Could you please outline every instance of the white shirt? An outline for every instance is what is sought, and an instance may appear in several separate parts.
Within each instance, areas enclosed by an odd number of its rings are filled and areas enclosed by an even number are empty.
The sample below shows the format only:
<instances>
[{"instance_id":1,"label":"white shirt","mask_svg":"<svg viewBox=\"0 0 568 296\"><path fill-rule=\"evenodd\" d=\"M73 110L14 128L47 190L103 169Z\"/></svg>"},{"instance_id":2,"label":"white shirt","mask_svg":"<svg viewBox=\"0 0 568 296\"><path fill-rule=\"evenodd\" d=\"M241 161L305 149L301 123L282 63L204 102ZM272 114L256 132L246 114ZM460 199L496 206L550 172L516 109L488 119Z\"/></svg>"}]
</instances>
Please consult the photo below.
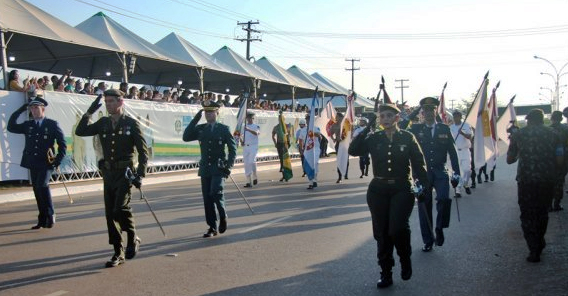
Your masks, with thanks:
<instances>
[{"instance_id":1,"label":"white shirt","mask_svg":"<svg viewBox=\"0 0 568 296\"><path fill-rule=\"evenodd\" d=\"M456 148L459 149L469 149L471 146L471 141L463 136L462 134L458 133L460 126L462 132L467 135L472 135L473 133L470 125L469 124L464 122L462 127L462 124L455 125L457 124L452 124L450 127L451 133L453 137L455 140Z\"/></svg>"},{"instance_id":2,"label":"white shirt","mask_svg":"<svg viewBox=\"0 0 568 296\"><path fill-rule=\"evenodd\" d=\"M244 139L245 145L246 146L258 146L259 141L258 136L245 129ZM260 134L260 128L258 125L254 124L246 124L246 127L251 130L255 131Z\"/></svg>"}]
</instances>

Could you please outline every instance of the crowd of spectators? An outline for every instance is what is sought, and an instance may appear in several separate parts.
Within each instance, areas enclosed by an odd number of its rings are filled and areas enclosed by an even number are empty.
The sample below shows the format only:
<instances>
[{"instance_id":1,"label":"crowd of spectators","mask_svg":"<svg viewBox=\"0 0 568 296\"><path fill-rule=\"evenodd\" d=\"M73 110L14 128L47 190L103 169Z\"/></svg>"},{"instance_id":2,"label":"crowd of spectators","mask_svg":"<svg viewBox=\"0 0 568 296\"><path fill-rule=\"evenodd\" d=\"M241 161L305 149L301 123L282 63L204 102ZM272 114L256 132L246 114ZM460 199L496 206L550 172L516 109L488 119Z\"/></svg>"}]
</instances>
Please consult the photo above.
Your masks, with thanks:
<instances>
[{"instance_id":1,"label":"crowd of spectators","mask_svg":"<svg viewBox=\"0 0 568 296\"><path fill-rule=\"evenodd\" d=\"M138 86L129 86L125 81L119 84L119 89L125 94L125 98L130 99L169 103L192 104L200 104L205 100L211 100L225 107L239 107L243 98L242 94L231 101L230 95L216 94L209 92L200 93L199 91L192 91L188 89L183 89L179 87L169 88L160 91L142 86L139 90ZM34 77L23 79L21 84L18 70L12 70L9 74L9 78L8 89L12 91L30 92L47 91L51 91L73 93L91 95L96 95L104 93L108 86L105 82L99 82L96 86L90 82L85 82L80 78L72 78L72 70L66 70L64 74L60 77L56 75L50 77L46 75L39 78ZM247 108L250 109L298 112L309 112L307 105L296 104L295 108L292 104L281 104L277 102L258 98L249 98Z\"/></svg>"}]
</instances>

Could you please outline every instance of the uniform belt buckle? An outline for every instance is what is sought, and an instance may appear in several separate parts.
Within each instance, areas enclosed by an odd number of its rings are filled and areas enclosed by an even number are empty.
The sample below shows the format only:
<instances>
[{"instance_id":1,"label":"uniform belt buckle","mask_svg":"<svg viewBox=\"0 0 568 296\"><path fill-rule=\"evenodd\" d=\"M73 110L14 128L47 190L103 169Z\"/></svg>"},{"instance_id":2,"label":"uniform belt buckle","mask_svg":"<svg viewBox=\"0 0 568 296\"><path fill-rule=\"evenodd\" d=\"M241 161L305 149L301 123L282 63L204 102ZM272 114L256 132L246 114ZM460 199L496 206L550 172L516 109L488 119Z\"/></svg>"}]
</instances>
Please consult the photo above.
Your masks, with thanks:
<instances>
[{"instance_id":1,"label":"uniform belt buckle","mask_svg":"<svg viewBox=\"0 0 568 296\"><path fill-rule=\"evenodd\" d=\"M388 185L394 185L396 183L394 179L388 179L386 180Z\"/></svg>"}]
</instances>

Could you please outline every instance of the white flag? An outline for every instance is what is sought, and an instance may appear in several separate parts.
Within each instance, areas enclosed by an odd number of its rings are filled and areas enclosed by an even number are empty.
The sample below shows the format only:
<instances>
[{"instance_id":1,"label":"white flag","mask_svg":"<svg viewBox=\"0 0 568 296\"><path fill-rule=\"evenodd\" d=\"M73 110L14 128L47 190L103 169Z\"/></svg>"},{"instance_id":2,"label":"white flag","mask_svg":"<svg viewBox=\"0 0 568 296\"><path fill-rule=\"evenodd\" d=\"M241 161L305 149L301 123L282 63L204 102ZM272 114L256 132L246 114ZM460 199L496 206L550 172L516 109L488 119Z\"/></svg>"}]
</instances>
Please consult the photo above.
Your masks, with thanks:
<instances>
[{"instance_id":1,"label":"white flag","mask_svg":"<svg viewBox=\"0 0 568 296\"><path fill-rule=\"evenodd\" d=\"M510 142L509 135L510 134L506 131L513 126L517 126L515 108L513 103L514 97L513 97L510 102L507 106L504 112L498 120L496 125L497 129L497 137L502 141L508 146Z\"/></svg>"},{"instance_id":2,"label":"white flag","mask_svg":"<svg viewBox=\"0 0 568 296\"><path fill-rule=\"evenodd\" d=\"M477 110L473 110L470 113L476 114L474 141L474 161L475 167L479 168L485 165L493 153L494 143L491 135L490 122L490 117L487 99L487 88L489 80L485 78L474 102L478 103Z\"/></svg>"},{"instance_id":3,"label":"white flag","mask_svg":"<svg viewBox=\"0 0 568 296\"><path fill-rule=\"evenodd\" d=\"M354 99L354 92L351 95L347 97L347 104L346 113L341 123L340 130L340 141L338 146L337 157L337 166L342 176L346 176L348 164L349 158L348 149L351 141L353 128L354 118L355 118L354 113L353 103Z\"/></svg>"}]
</instances>

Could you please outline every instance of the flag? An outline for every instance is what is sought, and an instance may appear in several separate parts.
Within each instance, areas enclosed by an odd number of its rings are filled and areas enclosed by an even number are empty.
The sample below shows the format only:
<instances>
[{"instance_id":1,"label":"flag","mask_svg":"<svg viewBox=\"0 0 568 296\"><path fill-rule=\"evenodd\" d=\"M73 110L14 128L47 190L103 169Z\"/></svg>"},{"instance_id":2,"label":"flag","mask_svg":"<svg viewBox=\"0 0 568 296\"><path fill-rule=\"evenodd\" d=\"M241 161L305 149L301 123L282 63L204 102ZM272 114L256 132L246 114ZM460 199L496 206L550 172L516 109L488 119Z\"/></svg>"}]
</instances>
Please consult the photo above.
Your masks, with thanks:
<instances>
[{"instance_id":1,"label":"flag","mask_svg":"<svg viewBox=\"0 0 568 296\"><path fill-rule=\"evenodd\" d=\"M488 108L490 113L489 124L493 146L493 150L491 155L487 163L488 164L488 168L492 169L496 163L496 159L499 155L497 144L496 126L497 118L498 117L496 103L497 105L496 91L500 84L500 82L498 82L493 90L489 101Z\"/></svg>"},{"instance_id":2,"label":"flag","mask_svg":"<svg viewBox=\"0 0 568 296\"><path fill-rule=\"evenodd\" d=\"M442 92L440 96L438 108L437 107L437 112L439 115L443 123L448 124L449 120L448 119L445 103L444 92L447 85L447 81L443 88Z\"/></svg>"},{"instance_id":3,"label":"flag","mask_svg":"<svg viewBox=\"0 0 568 296\"><path fill-rule=\"evenodd\" d=\"M492 155L494 146L493 139L491 135L490 121L490 117L487 99L487 89L489 80L485 78L480 89L477 94L472 106L478 107L470 112L471 115L476 114L473 126L475 126L474 141L474 165L478 168L484 166Z\"/></svg>"},{"instance_id":4,"label":"flag","mask_svg":"<svg viewBox=\"0 0 568 296\"><path fill-rule=\"evenodd\" d=\"M284 141L285 146L283 156L283 178L287 181L293 177L292 169L291 160L288 149L289 149L289 138L287 128L282 111L281 110L278 118L279 122L279 129L277 129L278 136L285 140Z\"/></svg>"},{"instance_id":5,"label":"flag","mask_svg":"<svg viewBox=\"0 0 568 296\"><path fill-rule=\"evenodd\" d=\"M247 108L248 94L245 94L243 100L242 99L239 106L239 110L237 116L237 123L233 135L238 146L240 142L241 136L244 136L243 129L244 124L246 116Z\"/></svg>"},{"instance_id":6,"label":"flag","mask_svg":"<svg viewBox=\"0 0 568 296\"><path fill-rule=\"evenodd\" d=\"M512 97L504 112L498 120L496 124L496 130L497 138L504 142L508 146L510 141L509 136L510 138L509 131L511 127L518 127L516 119L516 115L515 108L513 103L515 96Z\"/></svg>"},{"instance_id":7,"label":"flag","mask_svg":"<svg viewBox=\"0 0 568 296\"><path fill-rule=\"evenodd\" d=\"M306 138L304 142L304 170L309 180L313 180L317 172L317 162L319 158L320 148L315 146L316 142L314 138L315 119L315 113L317 97L317 86L316 88L310 109L310 113L309 120L307 126ZM326 109L327 110L331 103L332 102L328 102ZM331 106L332 110L334 108ZM335 110L332 111L335 112Z\"/></svg>"},{"instance_id":8,"label":"flag","mask_svg":"<svg viewBox=\"0 0 568 296\"><path fill-rule=\"evenodd\" d=\"M346 113L341 123L340 128L340 140L337 151L337 166L342 176L345 176L347 172L349 157L348 150L350 142L351 142L353 125L355 116L354 117L354 113L353 102L355 97L355 93L351 93L347 98L347 104Z\"/></svg>"},{"instance_id":9,"label":"flag","mask_svg":"<svg viewBox=\"0 0 568 296\"><path fill-rule=\"evenodd\" d=\"M327 117L329 120L326 125L326 132L329 138L330 137L332 133L331 130L332 125L336 123L336 111L332 103L330 99L326 105L325 110Z\"/></svg>"}]
</instances>

